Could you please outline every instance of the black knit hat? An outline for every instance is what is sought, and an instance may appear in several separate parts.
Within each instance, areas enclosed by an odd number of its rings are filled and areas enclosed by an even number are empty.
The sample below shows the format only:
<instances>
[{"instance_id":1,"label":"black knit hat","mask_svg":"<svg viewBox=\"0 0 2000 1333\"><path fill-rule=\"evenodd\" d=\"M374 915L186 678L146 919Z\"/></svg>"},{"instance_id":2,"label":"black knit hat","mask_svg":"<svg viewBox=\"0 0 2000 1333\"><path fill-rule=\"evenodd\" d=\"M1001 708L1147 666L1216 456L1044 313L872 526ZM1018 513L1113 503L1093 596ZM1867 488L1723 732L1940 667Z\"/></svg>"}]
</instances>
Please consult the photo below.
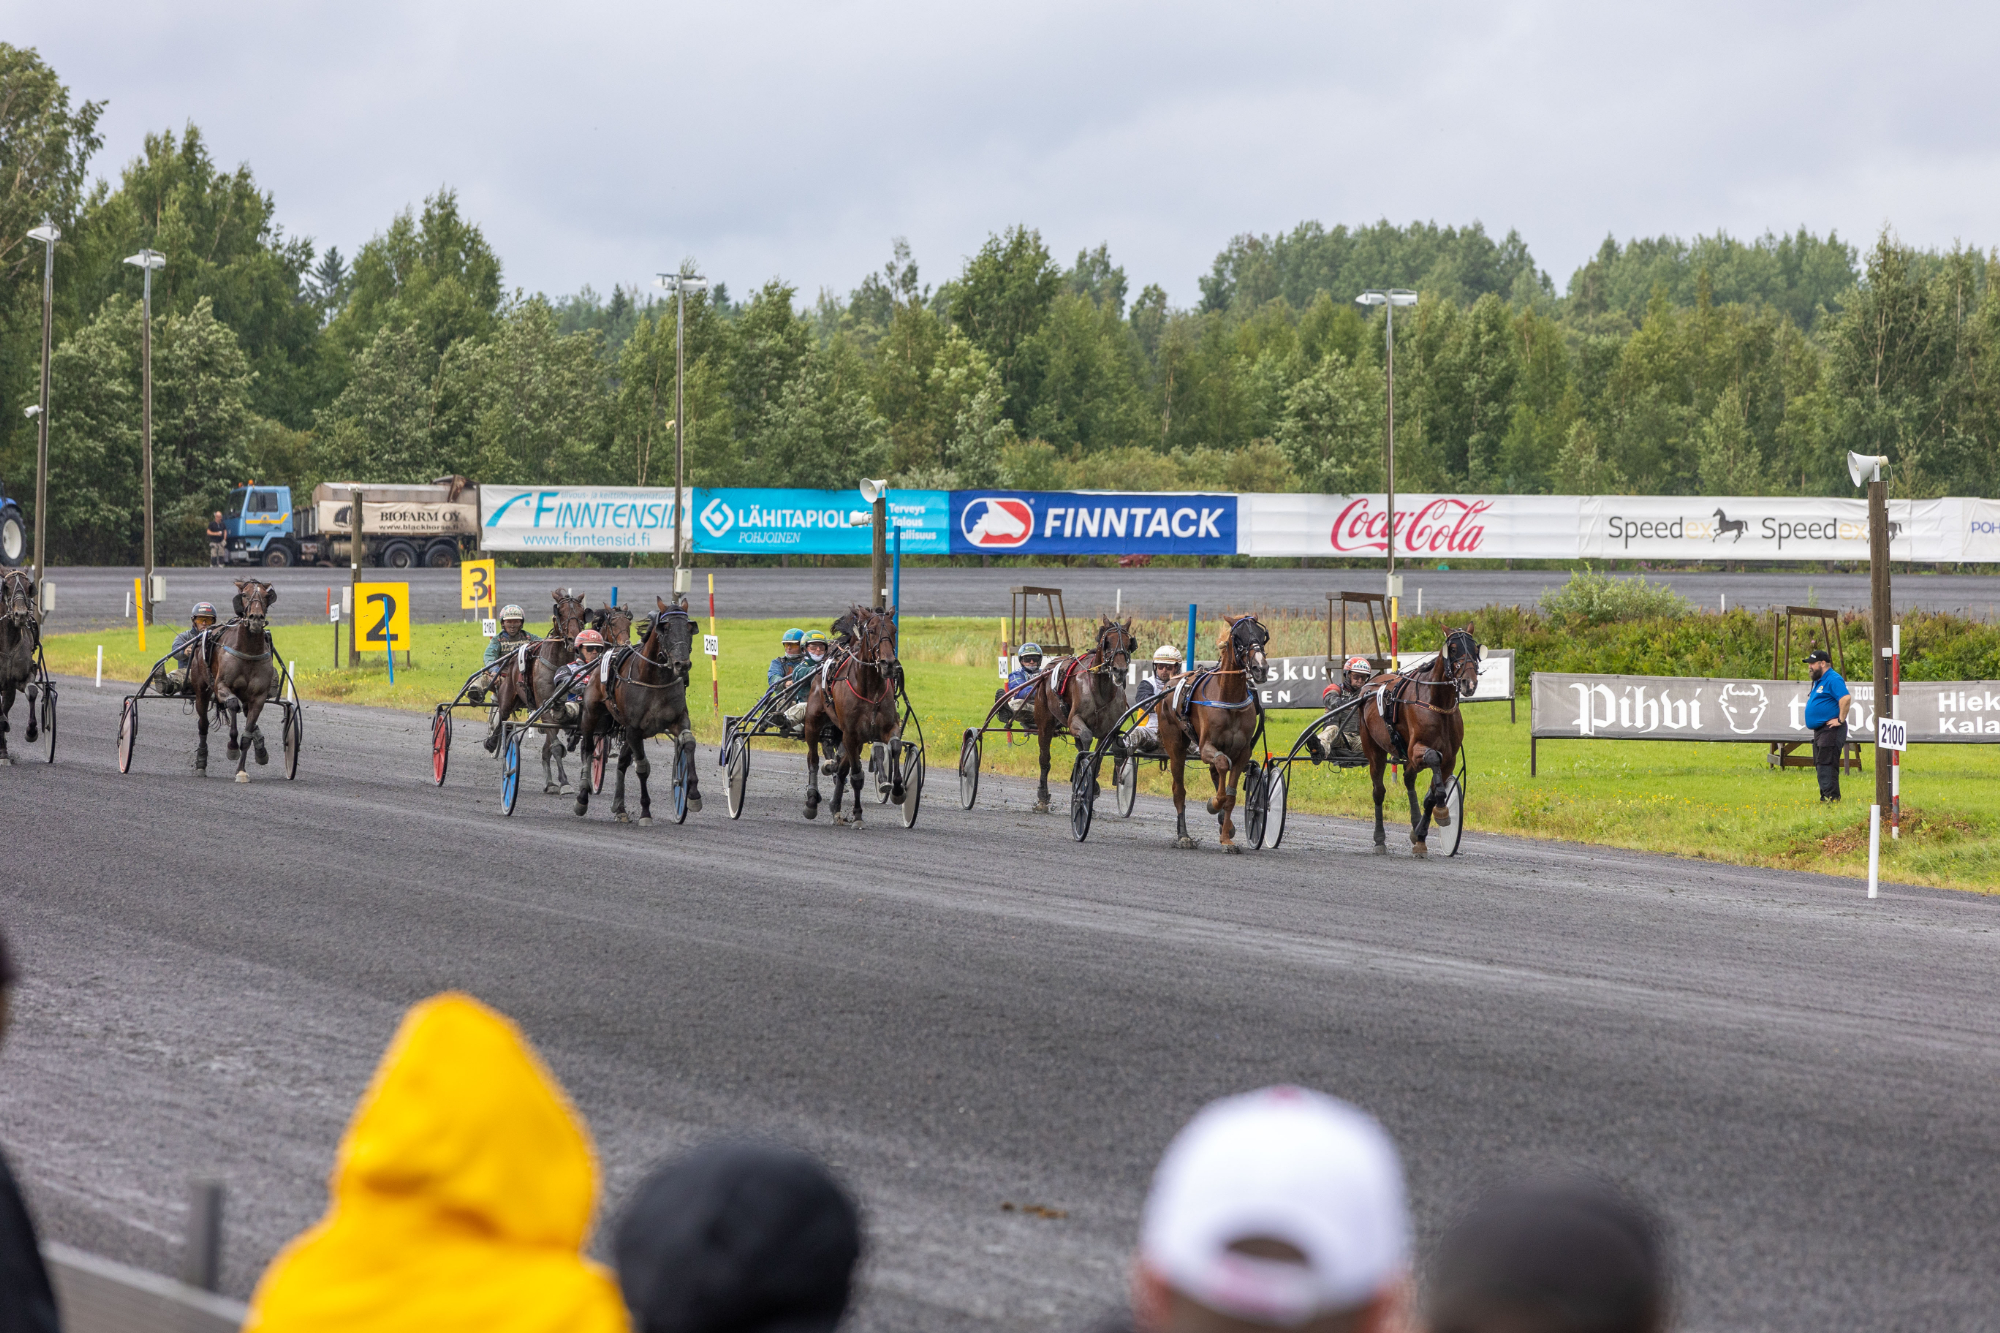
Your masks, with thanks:
<instances>
[{"instance_id":1,"label":"black knit hat","mask_svg":"<svg viewBox=\"0 0 2000 1333\"><path fill-rule=\"evenodd\" d=\"M1647 1209L1606 1183L1582 1177L1555 1177L1507 1185L1483 1197L1443 1236L1431 1267L1429 1303L1434 1333L1483 1333L1488 1329L1532 1330L1536 1333L1654 1333L1667 1327L1670 1299L1667 1247L1659 1223Z\"/></svg>"},{"instance_id":2,"label":"black knit hat","mask_svg":"<svg viewBox=\"0 0 2000 1333\"><path fill-rule=\"evenodd\" d=\"M773 1146L723 1142L706 1146L656 1168L634 1193L618 1223L613 1249L620 1284L638 1333L831 1333L845 1313L861 1245L857 1207L823 1165L807 1154Z\"/></svg>"}]
</instances>

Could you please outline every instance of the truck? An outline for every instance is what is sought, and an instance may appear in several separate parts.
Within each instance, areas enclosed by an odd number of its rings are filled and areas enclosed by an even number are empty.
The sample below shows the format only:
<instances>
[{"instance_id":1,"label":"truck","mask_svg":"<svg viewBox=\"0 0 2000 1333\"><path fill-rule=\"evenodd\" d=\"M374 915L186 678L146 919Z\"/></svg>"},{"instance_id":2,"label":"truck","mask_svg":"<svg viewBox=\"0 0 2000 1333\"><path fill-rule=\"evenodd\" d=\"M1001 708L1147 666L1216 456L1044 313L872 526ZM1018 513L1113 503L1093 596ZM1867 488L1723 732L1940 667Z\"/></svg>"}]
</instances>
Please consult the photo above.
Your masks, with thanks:
<instances>
[{"instance_id":1,"label":"truck","mask_svg":"<svg viewBox=\"0 0 2000 1333\"><path fill-rule=\"evenodd\" d=\"M0 488L0 567L16 567L28 556L28 531L19 503L10 498Z\"/></svg>"},{"instance_id":2,"label":"truck","mask_svg":"<svg viewBox=\"0 0 2000 1333\"><path fill-rule=\"evenodd\" d=\"M398 569L454 567L478 550L479 530L478 489L459 475L422 485L331 482L314 487L309 508L295 508L290 486L246 483L231 491L224 513L227 563L279 567L297 564L350 565L355 492L363 494L361 565Z\"/></svg>"}]
</instances>

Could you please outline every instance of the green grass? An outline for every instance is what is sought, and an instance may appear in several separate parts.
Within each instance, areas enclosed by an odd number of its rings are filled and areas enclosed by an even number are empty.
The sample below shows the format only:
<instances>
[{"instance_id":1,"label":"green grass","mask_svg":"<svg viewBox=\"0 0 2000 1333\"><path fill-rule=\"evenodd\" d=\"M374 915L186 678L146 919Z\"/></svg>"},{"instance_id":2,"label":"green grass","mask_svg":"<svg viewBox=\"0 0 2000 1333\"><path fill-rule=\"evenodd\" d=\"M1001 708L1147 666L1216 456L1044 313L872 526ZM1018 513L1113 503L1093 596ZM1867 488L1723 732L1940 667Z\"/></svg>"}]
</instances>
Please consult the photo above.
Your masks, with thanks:
<instances>
[{"instance_id":1,"label":"green grass","mask_svg":"<svg viewBox=\"0 0 2000 1333\"><path fill-rule=\"evenodd\" d=\"M1484 704L1467 709L1470 828L1742 863L1864 877L1872 774L1848 774L1844 805L1820 806L1812 770L1771 770L1761 746L1681 742L1543 741L1537 777L1529 774L1528 710L1524 700L1512 726L1504 705ZM1988 892L2000 889L2000 751L1988 746L1918 746L1906 755L1904 837L1885 843L1883 876L1899 881ZM302 698L426 711L452 694L480 660L485 642L469 623L417 625L411 666L399 661L393 687L379 652L361 669L334 668L330 627L294 625L274 632L282 655L296 664ZM934 782L945 781L955 765L962 729L982 721L996 687L997 619L911 619L905 624L903 649L908 685L926 735ZM739 712L758 696L785 621L721 621L720 698L725 709ZM53 670L88 677L101 643L107 679L135 681L172 639L163 627L148 637L153 651L141 656L130 630L53 636L46 642ZM1373 816L1366 771L1299 768L1291 808L1304 812ZM1307 616L1273 618L1273 651L1300 655L1321 649L1324 624ZM1037 747L993 736L983 751L986 771L1033 776ZM708 706L707 669L696 664L697 734L709 745L719 740L720 719ZM1286 749L1311 713L1285 710L1271 714L1271 747ZM1394 786L1385 807L1393 851L1405 846L1406 804ZM1137 627L1143 654L1162 638L1178 642L1186 627L1155 622ZM1052 779L1060 794L1073 751L1061 741L1052 750ZM1166 775L1149 763L1142 771L1143 790L1166 794ZM1191 790L1205 793L1207 777L1192 777ZM1204 643L1215 634L1212 619L1201 628Z\"/></svg>"}]
</instances>

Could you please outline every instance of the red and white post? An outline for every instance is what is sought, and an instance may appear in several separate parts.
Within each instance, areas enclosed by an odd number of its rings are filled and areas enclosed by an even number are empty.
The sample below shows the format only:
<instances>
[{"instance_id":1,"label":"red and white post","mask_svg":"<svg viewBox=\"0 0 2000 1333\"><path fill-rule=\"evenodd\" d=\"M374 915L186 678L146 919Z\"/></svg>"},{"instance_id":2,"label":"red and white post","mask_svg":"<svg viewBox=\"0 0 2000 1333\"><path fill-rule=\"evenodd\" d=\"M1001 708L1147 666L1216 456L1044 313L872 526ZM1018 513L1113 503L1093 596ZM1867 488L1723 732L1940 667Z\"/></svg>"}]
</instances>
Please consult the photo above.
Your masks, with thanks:
<instances>
[{"instance_id":1,"label":"red and white post","mask_svg":"<svg viewBox=\"0 0 2000 1333\"><path fill-rule=\"evenodd\" d=\"M1890 718L1900 719L1900 624L1892 626L1891 636L1890 689ZM1891 840L1900 840L1900 762L1902 750L1891 751Z\"/></svg>"}]
</instances>

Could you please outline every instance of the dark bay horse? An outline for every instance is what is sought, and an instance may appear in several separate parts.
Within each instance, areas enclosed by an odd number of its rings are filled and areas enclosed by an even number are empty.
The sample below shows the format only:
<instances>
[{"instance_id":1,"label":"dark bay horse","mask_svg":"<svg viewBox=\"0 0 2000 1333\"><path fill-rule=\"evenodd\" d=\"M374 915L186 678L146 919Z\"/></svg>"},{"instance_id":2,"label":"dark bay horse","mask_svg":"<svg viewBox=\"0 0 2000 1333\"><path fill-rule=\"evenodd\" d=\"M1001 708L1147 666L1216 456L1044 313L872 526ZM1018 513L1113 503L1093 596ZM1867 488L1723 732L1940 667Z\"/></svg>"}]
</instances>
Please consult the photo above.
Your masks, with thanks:
<instances>
[{"instance_id":1,"label":"dark bay horse","mask_svg":"<svg viewBox=\"0 0 2000 1333\"><path fill-rule=\"evenodd\" d=\"M1052 739L1059 731L1070 734L1080 749L1087 748L1113 728L1126 709L1124 680L1136 642L1129 618L1122 622L1101 617L1093 648L1078 657L1063 659L1044 669L1041 682L1034 691L1034 714L1040 749L1040 779L1035 810L1046 813L1050 807L1049 777Z\"/></svg>"},{"instance_id":2,"label":"dark bay horse","mask_svg":"<svg viewBox=\"0 0 2000 1333\"><path fill-rule=\"evenodd\" d=\"M1412 854L1427 857L1427 837L1433 818L1443 827L1449 823L1447 792L1463 741L1464 722L1459 703L1477 689L1481 651L1469 628L1447 630L1443 648L1431 662L1413 672L1383 674L1364 686L1360 734L1363 752L1369 761L1375 809L1374 849L1378 855L1387 851L1383 817L1385 764L1392 761L1404 764L1404 782L1410 800ZM1414 787L1419 769L1430 769L1432 780L1420 807Z\"/></svg>"},{"instance_id":3,"label":"dark bay horse","mask_svg":"<svg viewBox=\"0 0 2000 1333\"><path fill-rule=\"evenodd\" d=\"M803 722L807 748L806 818L815 819L821 798L818 788L820 737L825 726L839 730L839 754L833 776L833 818L836 823L851 822L841 814L842 790L851 783L854 801L853 824L861 824L863 768L859 755L862 746L881 742L890 766L891 800L900 804L904 797L900 759L895 743L900 737L899 677L895 623L888 614L857 606L835 624L847 627L853 641L852 650L814 675Z\"/></svg>"},{"instance_id":4,"label":"dark bay horse","mask_svg":"<svg viewBox=\"0 0 2000 1333\"><path fill-rule=\"evenodd\" d=\"M517 708L535 709L547 700L554 687L554 673L575 658L574 638L586 628L593 627L595 616L575 590L566 588L552 592L552 625L548 635L515 651L497 676L493 688L492 725L484 746L490 753L498 750L502 722ZM542 758L546 794L568 794L572 791L563 762L564 749L559 742L559 728L550 723L545 730Z\"/></svg>"},{"instance_id":5,"label":"dark bay horse","mask_svg":"<svg viewBox=\"0 0 2000 1333\"><path fill-rule=\"evenodd\" d=\"M226 756L237 763L235 782L246 783L250 780L245 765L252 749L258 766L269 764L269 751L258 724L264 704L276 695L282 677L267 626L268 607L277 600L274 587L261 581L238 579L233 604L235 618L202 634L190 665L189 688L194 698L198 729L195 771L206 773L210 708L226 719L230 730ZM238 715L245 721L242 735L238 733Z\"/></svg>"},{"instance_id":6,"label":"dark bay horse","mask_svg":"<svg viewBox=\"0 0 2000 1333\"><path fill-rule=\"evenodd\" d=\"M676 746L695 743L686 698L695 629L683 602L673 606L656 597L657 610L644 643L626 651L607 650L608 670L594 671L584 691L580 739L586 751L599 735L616 735L621 739L612 812L617 822L630 822L625 799L627 768L636 764L639 780L641 825L651 825L649 779L651 768L643 745L647 736L670 735ZM587 815L591 784L582 782L577 788L575 812L579 816ZM688 809L699 812L701 806L697 777L691 776L687 797Z\"/></svg>"},{"instance_id":7,"label":"dark bay horse","mask_svg":"<svg viewBox=\"0 0 2000 1333\"><path fill-rule=\"evenodd\" d=\"M1216 668L1199 670L1181 678L1163 703L1158 729L1159 740L1169 760L1177 818L1176 847L1186 849L1197 845L1186 828L1185 764L1191 751L1209 765L1217 793L1205 807L1219 819L1220 845L1229 852L1241 852L1233 840L1235 828L1231 816L1236 800L1237 782L1250 764L1261 723L1261 708L1251 688L1269 674L1265 649L1270 633L1252 616L1229 619L1218 641L1219 662Z\"/></svg>"},{"instance_id":8,"label":"dark bay horse","mask_svg":"<svg viewBox=\"0 0 2000 1333\"><path fill-rule=\"evenodd\" d=\"M40 621L35 580L27 571L11 570L0 576L0 763L14 764L13 756L7 751L6 737L11 725L9 719L16 692L27 686L27 742L33 744L39 737L39 716L33 687Z\"/></svg>"}]
</instances>

